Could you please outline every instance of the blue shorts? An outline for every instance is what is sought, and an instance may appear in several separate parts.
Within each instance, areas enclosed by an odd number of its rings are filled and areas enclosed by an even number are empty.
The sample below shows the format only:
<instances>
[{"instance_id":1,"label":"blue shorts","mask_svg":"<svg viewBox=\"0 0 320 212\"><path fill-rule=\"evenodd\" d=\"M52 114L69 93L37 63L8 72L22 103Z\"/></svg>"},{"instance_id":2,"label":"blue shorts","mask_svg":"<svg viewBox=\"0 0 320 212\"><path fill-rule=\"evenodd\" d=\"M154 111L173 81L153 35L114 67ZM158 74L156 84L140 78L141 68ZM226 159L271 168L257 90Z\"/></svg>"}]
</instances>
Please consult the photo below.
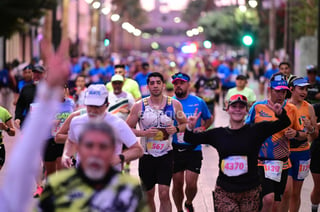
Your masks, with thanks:
<instances>
[{"instance_id":1,"label":"blue shorts","mask_svg":"<svg viewBox=\"0 0 320 212\"><path fill-rule=\"evenodd\" d=\"M292 166L289 170L288 174L295 180L298 181L302 181L306 178L309 173L310 167L310 150L307 150L303 151L294 151L290 153L290 159Z\"/></svg>"}]
</instances>

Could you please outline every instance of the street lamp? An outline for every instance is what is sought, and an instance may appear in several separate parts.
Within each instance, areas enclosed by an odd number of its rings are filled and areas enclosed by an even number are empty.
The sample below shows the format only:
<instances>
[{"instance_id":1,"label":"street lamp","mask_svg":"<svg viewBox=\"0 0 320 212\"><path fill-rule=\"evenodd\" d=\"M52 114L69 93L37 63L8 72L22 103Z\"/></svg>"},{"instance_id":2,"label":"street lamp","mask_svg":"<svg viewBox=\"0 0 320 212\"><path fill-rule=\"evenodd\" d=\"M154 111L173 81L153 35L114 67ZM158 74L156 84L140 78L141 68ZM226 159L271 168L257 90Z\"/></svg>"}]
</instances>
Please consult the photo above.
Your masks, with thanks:
<instances>
[{"instance_id":1,"label":"street lamp","mask_svg":"<svg viewBox=\"0 0 320 212\"><path fill-rule=\"evenodd\" d=\"M248 3L251 8L256 8L258 4L259 3L255 0L249 0Z\"/></svg>"}]
</instances>

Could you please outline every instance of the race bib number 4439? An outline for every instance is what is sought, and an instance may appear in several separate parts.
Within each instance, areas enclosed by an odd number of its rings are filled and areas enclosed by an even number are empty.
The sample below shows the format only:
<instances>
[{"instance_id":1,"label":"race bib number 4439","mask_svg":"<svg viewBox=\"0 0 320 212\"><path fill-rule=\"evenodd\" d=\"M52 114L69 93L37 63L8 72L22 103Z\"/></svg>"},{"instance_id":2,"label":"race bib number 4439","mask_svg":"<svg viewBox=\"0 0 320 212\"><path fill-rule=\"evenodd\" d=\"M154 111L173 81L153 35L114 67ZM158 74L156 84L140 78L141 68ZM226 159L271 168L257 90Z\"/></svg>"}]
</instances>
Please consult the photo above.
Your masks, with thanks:
<instances>
[{"instance_id":1,"label":"race bib number 4439","mask_svg":"<svg viewBox=\"0 0 320 212\"><path fill-rule=\"evenodd\" d=\"M265 177L266 178L273 180L277 182L279 182L281 181L281 177L283 165L283 162L281 161L275 160L272 160L268 161L264 161L264 165Z\"/></svg>"},{"instance_id":2,"label":"race bib number 4439","mask_svg":"<svg viewBox=\"0 0 320 212\"><path fill-rule=\"evenodd\" d=\"M221 170L225 175L230 176L238 176L244 174L248 172L248 167L247 156L230 156L228 157L223 159L221 163Z\"/></svg>"}]
</instances>

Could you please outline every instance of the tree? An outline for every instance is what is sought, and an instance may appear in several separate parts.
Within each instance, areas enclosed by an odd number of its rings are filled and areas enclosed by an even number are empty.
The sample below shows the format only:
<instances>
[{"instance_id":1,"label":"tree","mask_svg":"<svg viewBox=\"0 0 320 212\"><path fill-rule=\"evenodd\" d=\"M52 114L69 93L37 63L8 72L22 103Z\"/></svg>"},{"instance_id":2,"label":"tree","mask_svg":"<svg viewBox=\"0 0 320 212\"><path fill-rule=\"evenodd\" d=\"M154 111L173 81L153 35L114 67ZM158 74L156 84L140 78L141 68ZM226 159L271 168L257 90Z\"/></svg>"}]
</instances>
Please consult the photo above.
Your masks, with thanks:
<instances>
[{"instance_id":1,"label":"tree","mask_svg":"<svg viewBox=\"0 0 320 212\"><path fill-rule=\"evenodd\" d=\"M29 24L33 25L38 24L38 20L45 14L45 9L50 9L56 6L58 0L0 0L0 26L1 24L0 32L0 36L10 37L14 32L21 31L25 30L26 26Z\"/></svg>"},{"instance_id":2,"label":"tree","mask_svg":"<svg viewBox=\"0 0 320 212\"><path fill-rule=\"evenodd\" d=\"M206 9L207 4L206 0L195 0L193 1L189 1L189 2L186 9L183 12L182 16L182 20L186 22L188 25L192 26L197 22L201 15L202 11Z\"/></svg>"},{"instance_id":3,"label":"tree","mask_svg":"<svg viewBox=\"0 0 320 212\"><path fill-rule=\"evenodd\" d=\"M317 29L318 23L318 9L317 5L319 0L295 0L291 7L290 14L290 16L291 28L293 32L294 38L298 38L302 36L306 36L309 35L314 36Z\"/></svg>"},{"instance_id":4,"label":"tree","mask_svg":"<svg viewBox=\"0 0 320 212\"><path fill-rule=\"evenodd\" d=\"M213 42L217 44L225 43L230 45L237 46L241 45L241 40L244 34L249 33L255 37L255 35L258 30L259 19L256 10L248 10L243 14L238 8L228 7L229 8L224 8L217 11L213 11L208 13L204 16L199 19L199 25L204 26L204 31L206 38Z\"/></svg>"},{"instance_id":5,"label":"tree","mask_svg":"<svg viewBox=\"0 0 320 212\"><path fill-rule=\"evenodd\" d=\"M137 27L138 27L146 23L147 21L147 14L145 10L141 7L140 0L113 0L112 2L117 8L116 10L120 16L120 17L124 17L124 19L128 19L124 21L126 21L130 20L130 23Z\"/></svg>"}]
</instances>

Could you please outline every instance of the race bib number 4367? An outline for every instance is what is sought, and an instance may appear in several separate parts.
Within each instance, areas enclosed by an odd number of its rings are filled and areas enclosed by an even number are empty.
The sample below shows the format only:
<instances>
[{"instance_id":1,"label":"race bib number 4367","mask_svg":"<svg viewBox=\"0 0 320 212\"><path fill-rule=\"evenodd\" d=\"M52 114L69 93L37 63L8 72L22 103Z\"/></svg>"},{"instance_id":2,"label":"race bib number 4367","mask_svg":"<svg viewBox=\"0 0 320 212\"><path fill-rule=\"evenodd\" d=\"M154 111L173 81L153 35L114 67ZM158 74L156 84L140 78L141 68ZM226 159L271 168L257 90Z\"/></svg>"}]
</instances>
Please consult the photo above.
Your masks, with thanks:
<instances>
[{"instance_id":1,"label":"race bib number 4367","mask_svg":"<svg viewBox=\"0 0 320 212\"><path fill-rule=\"evenodd\" d=\"M230 176L238 176L244 174L248 172L248 167L247 156L230 156L228 157L223 159L221 163L221 170L225 175Z\"/></svg>"}]
</instances>

